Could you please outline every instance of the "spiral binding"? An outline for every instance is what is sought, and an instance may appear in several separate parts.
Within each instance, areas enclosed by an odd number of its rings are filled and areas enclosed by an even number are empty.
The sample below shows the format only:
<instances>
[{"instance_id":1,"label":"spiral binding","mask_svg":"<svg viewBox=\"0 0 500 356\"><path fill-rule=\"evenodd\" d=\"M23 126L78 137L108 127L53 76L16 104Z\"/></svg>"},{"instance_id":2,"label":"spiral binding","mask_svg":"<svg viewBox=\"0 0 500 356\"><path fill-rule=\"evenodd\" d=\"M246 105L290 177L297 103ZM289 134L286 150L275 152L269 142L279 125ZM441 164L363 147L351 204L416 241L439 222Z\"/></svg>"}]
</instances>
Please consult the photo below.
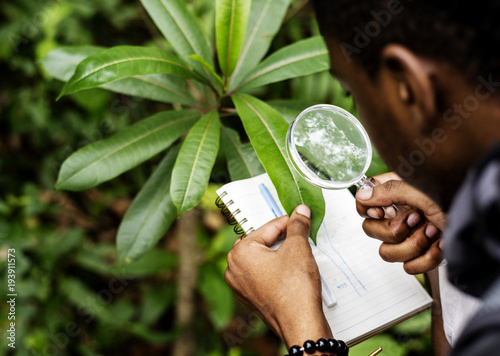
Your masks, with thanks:
<instances>
[{"instance_id":1,"label":"spiral binding","mask_svg":"<svg viewBox=\"0 0 500 356\"><path fill-rule=\"evenodd\" d=\"M226 190L216 199L215 203L218 208L221 209L221 213L225 216L227 221L230 225L234 225L233 229L235 233L241 237L244 237L255 230L253 227L249 228L247 233L243 228L242 225L248 222L247 218L243 218L239 223L236 219L235 216L241 213L241 209L236 209L232 214L228 208L228 207L235 203L232 199L225 204L222 200L223 196L224 198L227 194Z\"/></svg>"}]
</instances>

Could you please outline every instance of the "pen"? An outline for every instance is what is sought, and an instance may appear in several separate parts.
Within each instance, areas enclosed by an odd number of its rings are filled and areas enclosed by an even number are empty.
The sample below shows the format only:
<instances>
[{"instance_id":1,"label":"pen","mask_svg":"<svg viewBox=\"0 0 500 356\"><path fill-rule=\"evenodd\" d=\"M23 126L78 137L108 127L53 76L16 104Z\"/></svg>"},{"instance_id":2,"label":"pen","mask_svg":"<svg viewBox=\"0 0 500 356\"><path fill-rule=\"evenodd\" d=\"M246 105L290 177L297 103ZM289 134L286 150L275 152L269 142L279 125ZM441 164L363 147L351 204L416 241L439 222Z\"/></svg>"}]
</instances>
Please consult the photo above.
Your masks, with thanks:
<instances>
[{"instance_id":1,"label":"pen","mask_svg":"<svg viewBox=\"0 0 500 356\"><path fill-rule=\"evenodd\" d=\"M379 354L382 350L382 347L380 347L377 349L369 355L367 356L375 356Z\"/></svg>"},{"instance_id":2,"label":"pen","mask_svg":"<svg viewBox=\"0 0 500 356\"><path fill-rule=\"evenodd\" d=\"M259 189L261 194L265 200L268 206L271 210L275 216L275 218L281 217L283 214L277 205L269 191L267 187L263 183L259 184ZM321 282L322 286L322 298L325 305L329 308L333 307L336 303L336 299L333 293L328 284L320 273ZM272 248L277 249L281 245L282 241L274 245Z\"/></svg>"},{"instance_id":3,"label":"pen","mask_svg":"<svg viewBox=\"0 0 500 356\"><path fill-rule=\"evenodd\" d=\"M272 197L272 196L266 186L262 183L260 184L259 185L259 189L261 194L264 198L267 204L275 216L275 218L281 217L283 215L281 211Z\"/></svg>"}]
</instances>

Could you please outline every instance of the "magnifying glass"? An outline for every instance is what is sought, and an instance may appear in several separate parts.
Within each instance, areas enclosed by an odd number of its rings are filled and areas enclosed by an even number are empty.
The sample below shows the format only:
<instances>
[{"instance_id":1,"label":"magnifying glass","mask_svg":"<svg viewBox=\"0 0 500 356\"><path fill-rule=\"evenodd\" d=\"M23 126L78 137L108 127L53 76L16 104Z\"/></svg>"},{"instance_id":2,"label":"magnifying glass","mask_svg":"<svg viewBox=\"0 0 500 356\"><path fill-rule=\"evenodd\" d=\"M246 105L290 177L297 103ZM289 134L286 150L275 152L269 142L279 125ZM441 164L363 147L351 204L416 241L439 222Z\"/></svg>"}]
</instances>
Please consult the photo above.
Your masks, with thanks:
<instances>
[{"instance_id":1,"label":"magnifying glass","mask_svg":"<svg viewBox=\"0 0 500 356\"><path fill-rule=\"evenodd\" d=\"M344 109L331 105L322 104L310 107L299 114L289 127L286 144L289 157L295 169L302 177L315 186L328 189L343 189L354 185L360 189L375 187L375 183L367 178L365 174L371 164L372 156L372 147L369 137L362 125L354 116Z\"/></svg>"}]
</instances>

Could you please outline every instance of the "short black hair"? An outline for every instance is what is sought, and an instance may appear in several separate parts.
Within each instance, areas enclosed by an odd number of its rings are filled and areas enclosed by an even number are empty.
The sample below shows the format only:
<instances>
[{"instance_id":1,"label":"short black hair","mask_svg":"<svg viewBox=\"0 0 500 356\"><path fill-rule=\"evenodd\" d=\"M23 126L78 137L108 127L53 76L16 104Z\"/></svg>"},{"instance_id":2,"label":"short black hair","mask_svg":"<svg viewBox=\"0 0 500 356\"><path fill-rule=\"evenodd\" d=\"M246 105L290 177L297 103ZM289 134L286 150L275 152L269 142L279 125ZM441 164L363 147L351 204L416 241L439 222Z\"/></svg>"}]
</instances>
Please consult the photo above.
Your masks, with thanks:
<instances>
[{"instance_id":1,"label":"short black hair","mask_svg":"<svg viewBox=\"0 0 500 356\"><path fill-rule=\"evenodd\" d=\"M372 77L376 75L380 66L380 57L382 49L389 43L398 43L421 55L447 62L472 80L481 75L490 75L497 77L500 72L500 0L479 0L473 1L455 0L313 0L319 26L322 34L326 37L330 36L339 41L346 55L359 63Z\"/></svg>"}]
</instances>

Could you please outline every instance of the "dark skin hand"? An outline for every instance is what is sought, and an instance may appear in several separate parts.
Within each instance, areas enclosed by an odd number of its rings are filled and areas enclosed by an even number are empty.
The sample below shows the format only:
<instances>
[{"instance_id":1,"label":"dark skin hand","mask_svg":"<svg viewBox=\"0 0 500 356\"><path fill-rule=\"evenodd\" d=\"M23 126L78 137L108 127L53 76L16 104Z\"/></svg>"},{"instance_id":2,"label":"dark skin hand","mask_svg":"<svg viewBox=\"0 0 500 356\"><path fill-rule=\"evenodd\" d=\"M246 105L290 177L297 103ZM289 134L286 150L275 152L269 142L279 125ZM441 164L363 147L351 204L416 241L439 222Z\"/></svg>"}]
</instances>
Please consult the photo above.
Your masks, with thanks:
<instances>
[{"instance_id":1,"label":"dark skin hand","mask_svg":"<svg viewBox=\"0 0 500 356\"><path fill-rule=\"evenodd\" d=\"M403 266L406 272L412 274L425 273L428 287L433 298L432 329L432 337L435 355L440 356L447 355L450 347L444 333L437 267L443 259L440 245L441 239L441 233L446 223L446 216L435 202L419 191L401 180L399 176L393 173L387 173L373 178L381 185L375 187L373 192L359 191L356 197L357 210L361 216L366 218L363 223L363 229L368 236L382 241L379 252L382 258L389 262L403 262ZM398 211L384 210L379 206L390 206L392 203L397 205ZM371 194L370 199L365 198Z\"/></svg>"},{"instance_id":2,"label":"dark skin hand","mask_svg":"<svg viewBox=\"0 0 500 356\"><path fill-rule=\"evenodd\" d=\"M308 241L310 226L310 210L306 205L299 205L290 217L284 216L269 222L243 239L238 239L228 255L228 267L225 274L226 281L235 292L238 299L255 311L263 320L284 342L288 348L294 345L301 345L306 341L332 337L331 331L323 313L319 271ZM277 251L269 247L285 237L286 239Z\"/></svg>"},{"instance_id":3,"label":"dark skin hand","mask_svg":"<svg viewBox=\"0 0 500 356\"><path fill-rule=\"evenodd\" d=\"M356 198L356 206L359 214L366 218L363 224L363 229L368 236L382 241L379 252L381 257L388 262L402 262L406 272L410 274L417 274L431 271L439 265L443 258L440 246L441 238L441 232L444 228L446 221L446 217L437 204L421 192L404 182L394 172L374 177L379 184L375 188L358 191ZM395 203L398 207L398 212L388 210L384 211L381 206L390 206Z\"/></svg>"}]
</instances>

